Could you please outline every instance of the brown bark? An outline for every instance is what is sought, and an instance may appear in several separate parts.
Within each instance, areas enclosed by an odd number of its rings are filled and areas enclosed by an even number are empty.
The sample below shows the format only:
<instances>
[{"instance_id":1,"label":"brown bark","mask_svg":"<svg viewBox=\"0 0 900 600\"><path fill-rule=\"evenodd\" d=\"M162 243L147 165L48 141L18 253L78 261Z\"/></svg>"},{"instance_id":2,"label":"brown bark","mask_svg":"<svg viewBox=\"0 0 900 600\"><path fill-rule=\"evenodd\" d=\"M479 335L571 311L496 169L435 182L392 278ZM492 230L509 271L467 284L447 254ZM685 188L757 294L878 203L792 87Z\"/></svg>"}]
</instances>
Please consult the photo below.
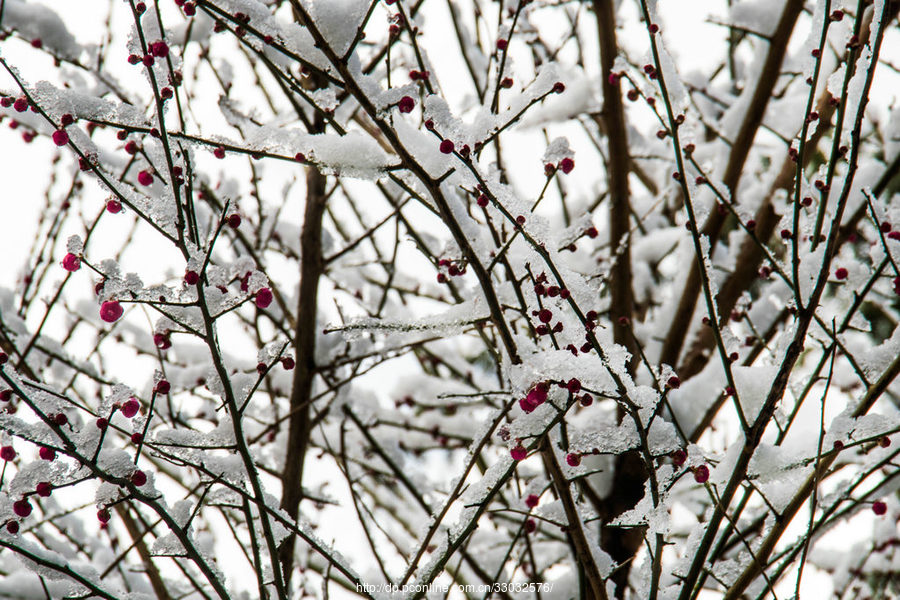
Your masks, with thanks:
<instances>
[{"instance_id":1,"label":"brown bark","mask_svg":"<svg viewBox=\"0 0 900 600\"><path fill-rule=\"evenodd\" d=\"M304 465L311 429L311 400L316 368L315 362L317 301L319 280L324 270L324 261L321 244L322 223L326 202L326 177L313 167L307 170L306 182L307 186L305 214L301 236L301 269L294 351L296 359L290 402L291 415L289 425L284 468L282 472L282 494L281 507L294 519L298 518L300 501L303 497L302 485ZM290 582L296 536L291 533L283 543L279 551L285 582ZM320 129L323 123L320 118L316 123Z\"/></svg>"},{"instance_id":2,"label":"brown bark","mask_svg":"<svg viewBox=\"0 0 900 600\"><path fill-rule=\"evenodd\" d=\"M731 195L732 202L736 203L738 185L741 173L779 76L784 56L794 27L803 6L801 0L789 0L769 43L769 49L759 76L759 80L748 105L746 115L732 144L722 180ZM701 280L698 261L692 261L678 307L671 320L671 325L664 342L660 357L660 362L676 366L692 318L700 290ZM715 245L726 219L725 215L713 209L701 229L701 234L709 237L711 244L710 253L714 253Z\"/></svg>"}]
</instances>

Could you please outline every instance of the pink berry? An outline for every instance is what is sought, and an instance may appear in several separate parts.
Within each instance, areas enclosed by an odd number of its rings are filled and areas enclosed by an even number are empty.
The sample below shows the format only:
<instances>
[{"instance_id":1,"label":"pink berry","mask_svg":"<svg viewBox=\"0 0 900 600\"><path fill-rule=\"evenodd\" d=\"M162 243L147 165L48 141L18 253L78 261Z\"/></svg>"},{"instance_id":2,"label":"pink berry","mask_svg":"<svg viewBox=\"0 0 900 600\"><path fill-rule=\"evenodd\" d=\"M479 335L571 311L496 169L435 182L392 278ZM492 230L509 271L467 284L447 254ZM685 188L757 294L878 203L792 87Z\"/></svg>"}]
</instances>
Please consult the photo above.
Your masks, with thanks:
<instances>
[{"instance_id":1,"label":"pink berry","mask_svg":"<svg viewBox=\"0 0 900 600\"><path fill-rule=\"evenodd\" d=\"M52 492L52 485L48 482L39 482L36 487L36 492L38 496L43 497L49 497Z\"/></svg>"},{"instance_id":2,"label":"pink berry","mask_svg":"<svg viewBox=\"0 0 900 600\"><path fill-rule=\"evenodd\" d=\"M566 461L568 465L572 467L576 467L580 465L581 461L581 455L576 453L568 453L566 456Z\"/></svg>"},{"instance_id":3,"label":"pink berry","mask_svg":"<svg viewBox=\"0 0 900 600\"><path fill-rule=\"evenodd\" d=\"M16 455L14 448L10 445L0 447L0 459L8 462L14 460Z\"/></svg>"},{"instance_id":4,"label":"pink berry","mask_svg":"<svg viewBox=\"0 0 900 600\"><path fill-rule=\"evenodd\" d=\"M123 316L124 310L117 301L107 301L102 303L100 310L100 317L104 322L113 323Z\"/></svg>"},{"instance_id":5,"label":"pink berry","mask_svg":"<svg viewBox=\"0 0 900 600\"><path fill-rule=\"evenodd\" d=\"M512 459L516 461L520 461L525 459L527 455L527 450L520 444L510 450Z\"/></svg>"},{"instance_id":6,"label":"pink berry","mask_svg":"<svg viewBox=\"0 0 900 600\"><path fill-rule=\"evenodd\" d=\"M54 449L46 446L42 446L39 450L39 454L40 458L46 461L52 461L56 458L56 453Z\"/></svg>"},{"instance_id":7,"label":"pink berry","mask_svg":"<svg viewBox=\"0 0 900 600\"><path fill-rule=\"evenodd\" d=\"M138 181L141 185L148 186L153 183L153 177L151 173L147 170L143 170L138 173Z\"/></svg>"},{"instance_id":8,"label":"pink berry","mask_svg":"<svg viewBox=\"0 0 900 600\"><path fill-rule=\"evenodd\" d=\"M573 158L567 157L562 159L560 163L560 170L562 170L564 174L570 173L574 168L575 164Z\"/></svg>"},{"instance_id":9,"label":"pink berry","mask_svg":"<svg viewBox=\"0 0 900 600\"><path fill-rule=\"evenodd\" d=\"M454 148L454 144L451 140L445 139L441 143L439 148L441 152L445 154L449 154L453 152Z\"/></svg>"},{"instance_id":10,"label":"pink berry","mask_svg":"<svg viewBox=\"0 0 900 600\"><path fill-rule=\"evenodd\" d=\"M694 478L697 483L704 483L708 481L709 477L709 468L705 465L700 465L694 469Z\"/></svg>"},{"instance_id":11,"label":"pink berry","mask_svg":"<svg viewBox=\"0 0 900 600\"><path fill-rule=\"evenodd\" d=\"M872 509L875 514L880 516L886 514L887 510L886 503L882 501L875 501L872 505Z\"/></svg>"},{"instance_id":12,"label":"pink berry","mask_svg":"<svg viewBox=\"0 0 900 600\"><path fill-rule=\"evenodd\" d=\"M24 518L28 517L31 513L33 508L31 504L25 499L21 499L13 503L13 509L15 514L20 517Z\"/></svg>"},{"instance_id":13,"label":"pink berry","mask_svg":"<svg viewBox=\"0 0 900 600\"><path fill-rule=\"evenodd\" d=\"M139 470L135 470L131 476L131 481L136 487L140 487L144 486L147 482L147 475L143 471Z\"/></svg>"},{"instance_id":14,"label":"pink berry","mask_svg":"<svg viewBox=\"0 0 900 600\"><path fill-rule=\"evenodd\" d=\"M64 257L62 263L63 268L67 271L72 272L79 270L81 263L79 257L72 253L67 253Z\"/></svg>"},{"instance_id":15,"label":"pink berry","mask_svg":"<svg viewBox=\"0 0 900 600\"><path fill-rule=\"evenodd\" d=\"M122 406L121 411L123 415L127 418L133 418L138 412L140 407L140 403L137 399L132 397L127 400Z\"/></svg>"},{"instance_id":16,"label":"pink berry","mask_svg":"<svg viewBox=\"0 0 900 600\"><path fill-rule=\"evenodd\" d=\"M265 308L269 306L273 300L273 296L272 291L268 288L262 288L257 292L255 302L258 308Z\"/></svg>"},{"instance_id":17,"label":"pink berry","mask_svg":"<svg viewBox=\"0 0 900 600\"><path fill-rule=\"evenodd\" d=\"M398 103L398 108L401 113L410 113L413 109L415 105L415 102L413 98L409 96L403 96Z\"/></svg>"},{"instance_id":18,"label":"pink berry","mask_svg":"<svg viewBox=\"0 0 900 600\"><path fill-rule=\"evenodd\" d=\"M52 139L56 146L62 146L66 145L69 141L69 135L65 130L59 129L52 134Z\"/></svg>"}]
</instances>

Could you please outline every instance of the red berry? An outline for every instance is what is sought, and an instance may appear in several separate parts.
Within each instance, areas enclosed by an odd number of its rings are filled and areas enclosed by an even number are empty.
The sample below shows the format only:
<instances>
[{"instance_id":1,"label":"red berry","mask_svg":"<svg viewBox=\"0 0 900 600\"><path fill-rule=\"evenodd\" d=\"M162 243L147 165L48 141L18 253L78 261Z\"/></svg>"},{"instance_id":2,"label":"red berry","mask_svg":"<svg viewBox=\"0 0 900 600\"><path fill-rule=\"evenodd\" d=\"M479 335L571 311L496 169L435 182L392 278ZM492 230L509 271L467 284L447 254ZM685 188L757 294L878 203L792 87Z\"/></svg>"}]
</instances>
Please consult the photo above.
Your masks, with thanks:
<instances>
[{"instance_id":1,"label":"red berry","mask_svg":"<svg viewBox=\"0 0 900 600\"><path fill-rule=\"evenodd\" d=\"M483 194L482 194L478 196L477 201L478 206L479 206L483 208L487 207L489 203L489 200L487 196Z\"/></svg>"},{"instance_id":2,"label":"red berry","mask_svg":"<svg viewBox=\"0 0 900 600\"><path fill-rule=\"evenodd\" d=\"M704 483L708 481L709 477L709 468L705 465L700 465L694 469L694 478L697 483Z\"/></svg>"},{"instance_id":3,"label":"red berry","mask_svg":"<svg viewBox=\"0 0 900 600\"><path fill-rule=\"evenodd\" d=\"M564 83L557 81L553 86L552 91L558 94L560 94L564 92L565 91L565 87Z\"/></svg>"},{"instance_id":4,"label":"red berry","mask_svg":"<svg viewBox=\"0 0 900 600\"><path fill-rule=\"evenodd\" d=\"M525 504L530 508L536 507L539 503L539 496L535 494L531 494L526 497Z\"/></svg>"},{"instance_id":5,"label":"red berry","mask_svg":"<svg viewBox=\"0 0 900 600\"><path fill-rule=\"evenodd\" d=\"M96 419L96 424L97 428L101 430L105 430L108 426L108 421L105 417L101 417Z\"/></svg>"},{"instance_id":6,"label":"red berry","mask_svg":"<svg viewBox=\"0 0 900 600\"><path fill-rule=\"evenodd\" d=\"M16 453L14 449L11 445L8 445L0 447L0 459L8 462L14 460L16 456Z\"/></svg>"},{"instance_id":7,"label":"red berry","mask_svg":"<svg viewBox=\"0 0 900 600\"><path fill-rule=\"evenodd\" d=\"M507 49L508 45L508 41L504 39L498 39L496 43L496 45L497 49L503 51Z\"/></svg>"},{"instance_id":8,"label":"red berry","mask_svg":"<svg viewBox=\"0 0 900 600\"><path fill-rule=\"evenodd\" d=\"M229 215L227 221L228 219L228 224L231 228L236 229L240 227L242 219L240 215L236 213L232 213L234 214Z\"/></svg>"},{"instance_id":9,"label":"red berry","mask_svg":"<svg viewBox=\"0 0 900 600\"><path fill-rule=\"evenodd\" d=\"M36 487L36 492L38 496L43 497L49 497L52 492L52 485L48 482L39 482Z\"/></svg>"},{"instance_id":10,"label":"red berry","mask_svg":"<svg viewBox=\"0 0 900 600\"><path fill-rule=\"evenodd\" d=\"M882 436L879 441L879 445L883 448L888 448L891 444L891 439L887 436Z\"/></svg>"},{"instance_id":11,"label":"red berry","mask_svg":"<svg viewBox=\"0 0 900 600\"><path fill-rule=\"evenodd\" d=\"M195 15L196 11L196 7L194 3L190 2L186 2L183 6L183 11L186 16L191 16Z\"/></svg>"},{"instance_id":12,"label":"red berry","mask_svg":"<svg viewBox=\"0 0 900 600\"><path fill-rule=\"evenodd\" d=\"M111 515L108 509L104 508L98 510L97 515L98 520L102 523L108 523L111 518Z\"/></svg>"},{"instance_id":13,"label":"red berry","mask_svg":"<svg viewBox=\"0 0 900 600\"><path fill-rule=\"evenodd\" d=\"M147 475L143 471L139 470L135 470L131 476L131 482L137 487L141 487L147 483Z\"/></svg>"},{"instance_id":14,"label":"red berry","mask_svg":"<svg viewBox=\"0 0 900 600\"><path fill-rule=\"evenodd\" d=\"M219 147L215 148L213 152L214 156L218 159L224 159L225 157L225 150L223 147L219 146Z\"/></svg>"},{"instance_id":15,"label":"red berry","mask_svg":"<svg viewBox=\"0 0 900 600\"><path fill-rule=\"evenodd\" d=\"M875 514L880 516L886 514L887 510L886 503L882 501L875 501L872 505L872 509Z\"/></svg>"},{"instance_id":16,"label":"red berry","mask_svg":"<svg viewBox=\"0 0 900 600\"><path fill-rule=\"evenodd\" d=\"M150 54L145 54L147 55L144 55L141 62L142 62L144 66L149 67L153 66L155 62L155 61L154 57Z\"/></svg>"},{"instance_id":17,"label":"red berry","mask_svg":"<svg viewBox=\"0 0 900 600\"><path fill-rule=\"evenodd\" d=\"M572 378L567 382L566 387L569 392L576 394L580 391L582 386L580 381L576 378Z\"/></svg>"},{"instance_id":18,"label":"red berry","mask_svg":"<svg viewBox=\"0 0 900 600\"><path fill-rule=\"evenodd\" d=\"M65 130L59 129L52 134L52 139L56 146L64 146L69 142L69 138L68 134Z\"/></svg>"},{"instance_id":19,"label":"red berry","mask_svg":"<svg viewBox=\"0 0 900 600\"><path fill-rule=\"evenodd\" d=\"M401 113L410 113L414 109L415 103L414 99L409 96L403 96L398 103L398 108Z\"/></svg>"},{"instance_id":20,"label":"red berry","mask_svg":"<svg viewBox=\"0 0 900 600\"><path fill-rule=\"evenodd\" d=\"M165 41L161 41L152 42L149 46L149 50L152 55L156 57L163 58L167 57L169 53L169 48Z\"/></svg>"},{"instance_id":21,"label":"red berry","mask_svg":"<svg viewBox=\"0 0 900 600\"><path fill-rule=\"evenodd\" d=\"M130 437L132 443L137 444L141 444L143 440L143 434L139 432L134 432Z\"/></svg>"},{"instance_id":22,"label":"red berry","mask_svg":"<svg viewBox=\"0 0 900 600\"><path fill-rule=\"evenodd\" d=\"M585 232L585 233L589 238L593 239L597 237L598 235L598 231L596 227L590 226Z\"/></svg>"},{"instance_id":23,"label":"red berry","mask_svg":"<svg viewBox=\"0 0 900 600\"><path fill-rule=\"evenodd\" d=\"M520 461L525 459L527 455L527 451L520 443L510 451L512 459L516 461Z\"/></svg>"},{"instance_id":24,"label":"red berry","mask_svg":"<svg viewBox=\"0 0 900 600\"><path fill-rule=\"evenodd\" d=\"M568 453L566 456L566 461L568 465L572 467L576 467L580 465L581 461L581 455L576 453Z\"/></svg>"},{"instance_id":25,"label":"red berry","mask_svg":"<svg viewBox=\"0 0 900 600\"><path fill-rule=\"evenodd\" d=\"M39 450L39 454L40 458L46 461L52 461L56 458L56 453L54 449L46 446L42 446Z\"/></svg>"},{"instance_id":26,"label":"red berry","mask_svg":"<svg viewBox=\"0 0 900 600\"><path fill-rule=\"evenodd\" d=\"M295 366L295 361L292 357L288 356L281 359L282 366L286 370L292 370Z\"/></svg>"},{"instance_id":27,"label":"red berry","mask_svg":"<svg viewBox=\"0 0 900 600\"><path fill-rule=\"evenodd\" d=\"M552 311L545 308L540 310L538 317L541 322L546 324L550 322L552 318Z\"/></svg>"},{"instance_id":28,"label":"red berry","mask_svg":"<svg viewBox=\"0 0 900 600\"><path fill-rule=\"evenodd\" d=\"M255 302L258 308L265 308L269 306L273 300L273 296L272 291L268 288L261 288L256 294Z\"/></svg>"},{"instance_id":29,"label":"red berry","mask_svg":"<svg viewBox=\"0 0 900 600\"><path fill-rule=\"evenodd\" d=\"M20 97L15 100L13 104L13 108L18 112L25 112L28 107L28 100L24 97Z\"/></svg>"},{"instance_id":30,"label":"red berry","mask_svg":"<svg viewBox=\"0 0 900 600\"><path fill-rule=\"evenodd\" d=\"M59 426L65 426L68 422L68 418L65 413L58 413L53 416L53 421Z\"/></svg>"},{"instance_id":31,"label":"red berry","mask_svg":"<svg viewBox=\"0 0 900 600\"><path fill-rule=\"evenodd\" d=\"M157 382L155 389L158 394L164 395L169 393L170 389L170 383L166 380L162 379Z\"/></svg>"},{"instance_id":32,"label":"red berry","mask_svg":"<svg viewBox=\"0 0 900 600\"><path fill-rule=\"evenodd\" d=\"M32 510L32 505L25 499L21 499L13 503L14 513L18 516L22 518L26 518L31 514Z\"/></svg>"},{"instance_id":33,"label":"red berry","mask_svg":"<svg viewBox=\"0 0 900 600\"><path fill-rule=\"evenodd\" d=\"M567 157L562 159L560 163L560 169L566 174L570 173L574 168L575 164L572 158Z\"/></svg>"},{"instance_id":34,"label":"red berry","mask_svg":"<svg viewBox=\"0 0 900 600\"><path fill-rule=\"evenodd\" d=\"M121 203L116 200L109 200L106 205L107 211L113 214L115 214L121 211L122 207Z\"/></svg>"},{"instance_id":35,"label":"red berry","mask_svg":"<svg viewBox=\"0 0 900 600\"><path fill-rule=\"evenodd\" d=\"M848 272L846 268L841 267L837 269L836 268L835 275L836 279L840 280L844 280L848 277Z\"/></svg>"},{"instance_id":36,"label":"red berry","mask_svg":"<svg viewBox=\"0 0 900 600\"><path fill-rule=\"evenodd\" d=\"M63 257L62 265L64 269L70 272L74 272L80 269L81 262L79 257L72 253L68 253Z\"/></svg>"},{"instance_id":37,"label":"red berry","mask_svg":"<svg viewBox=\"0 0 900 600\"><path fill-rule=\"evenodd\" d=\"M140 406L140 402L134 397L130 398L122 405L121 410L122 414L127 418L132 418L138 413Z\"/></svg>"},{"instance_id":38,"label":"red berry","mask_svg":"<svg viewBox=\"0 0 900 600\"><path fill-rule=\"evenodd\" d=\"M149 170L143 170L138 173L138 181L141 185L148 186L153 183L153 177Z\"/></svg>"},{"instance_id":39,"label":"red berry","mask_svg":"<svg viewBox=\"0 0 900 600\"><path fill-rule=\"evenodd\" d=\"M185 283L189 285L196 285L199 281L199 274L193 270L189 270L185 272L184 279Z\"/></svg>"},{"instance_id":40,"label":"red berry","mask_svg":"<svg viewBox=\"0 0 900 600\"><path fill-rule=\"evenodd\" d=\"M99 313L102 320L109 323L112 323L118 320L123 314L124 310L117 301L107 301L102 303Z\"/></svg>"},{"instance_id":41,"label":"red berry","mask_svg":"<svg viewBox=\"0 0 900 600\"><path fill-rule=\"evenodd\" d=\"M670 388L677 389L680 387L680 378L676 376L672 375L667 381L667 383Z\"/></svg>"},{"instance_id":42,"label":"red berry","mask_svg":"<svg viewBox=\"0 0 900 600\"><path fill-rule=\"evenodd\" d=\"M677 449L672 455L673 464L677 467L681 467L685 463L687 459L687 452L682 449Z\"/></svg>"},{"instance_id":43,"label":"red berry","mask_svg":"<svg viewBox=\"0 0 900 600\"><path fill-rule=\"evenodd\" d=\"M454 148L454 144L451 140L445 139L440 144L439 148L441 152L445 154L449 154L453 152Z\"/></svg>"},{"instance_id":44,"label":"red berry","mask_svg":"<svg viewBox=\"0 0 900 600\"><path fill-rule=\"evenodd\" d=\"M14 535L18 533L19 529L19 523L16 521L10 521L6 523L6 528L9 534Z\"/></svg>"}]
</instances>

